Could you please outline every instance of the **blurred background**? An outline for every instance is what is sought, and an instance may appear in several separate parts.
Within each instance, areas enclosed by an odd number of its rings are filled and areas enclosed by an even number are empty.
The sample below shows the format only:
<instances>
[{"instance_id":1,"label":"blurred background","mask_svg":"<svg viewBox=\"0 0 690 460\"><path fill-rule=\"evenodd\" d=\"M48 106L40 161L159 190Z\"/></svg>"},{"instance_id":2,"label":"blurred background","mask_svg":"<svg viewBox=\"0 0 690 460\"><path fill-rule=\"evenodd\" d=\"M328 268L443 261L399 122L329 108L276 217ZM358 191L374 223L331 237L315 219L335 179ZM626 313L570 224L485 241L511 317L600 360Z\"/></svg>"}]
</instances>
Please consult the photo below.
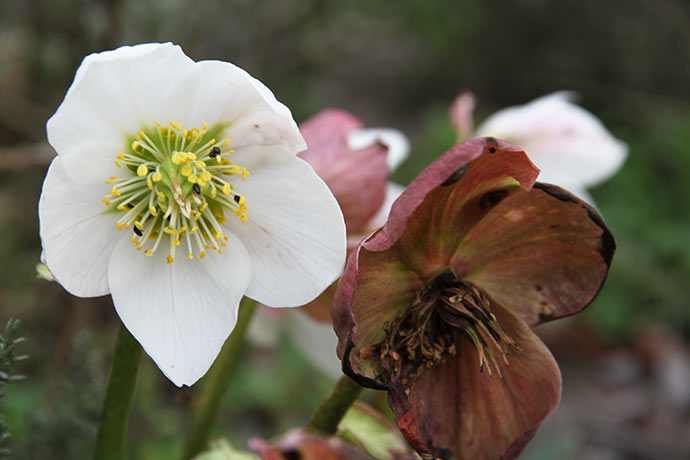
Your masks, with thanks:
<instances>
[{"instance_id":1,"label":"blurred background","mask_svg":"<svg viewBox=\"0 0 690 460\"><path fill-rule=\"evenodd\" d=\"M602 293L586 311L557 328L538 329L563 368L564 390L562 406L544 425L521 458L575 460L690 459L690 147L690 3L679 0L601 0L597 2L532 0L445 0L422 2L416 0L331 2L323 0L150 1L114 0L1 0L0 11L0 323L10 317L22 320L17 333L27 339L16 348L30 357L15 369L27 379L4 387L0 411L12 435L2 445L11 449L15 458L67 459L90 457L118 321L109 298L79 299L68 295L59 285L37 278L35 266L40 256L37 204L47 165L54 154L45 141L45 122L58 107L84 55L142 41L174 41L194 60L219 59L236 63L264 82L292 111L298 123L326 107L342 108L361 118L367 127L396 127L409 137L413 148L407 161L394 173L393 180L405 185L456 140L447 109L460 90L472 90L477 97L476 122L500 108L523 103L557 90L575 90L580 104L600 118L614 135L629 145L629 158L617 175L591 192L619 247ZM284 336L277 350L250 348L226 395L215 434L226 436L241 447L249 436L274 436L291 427L301 425L332 385ZM130 459L176 458L198 389L176 389L145 356L130 427Z\"/></svg>"}]
</instances>

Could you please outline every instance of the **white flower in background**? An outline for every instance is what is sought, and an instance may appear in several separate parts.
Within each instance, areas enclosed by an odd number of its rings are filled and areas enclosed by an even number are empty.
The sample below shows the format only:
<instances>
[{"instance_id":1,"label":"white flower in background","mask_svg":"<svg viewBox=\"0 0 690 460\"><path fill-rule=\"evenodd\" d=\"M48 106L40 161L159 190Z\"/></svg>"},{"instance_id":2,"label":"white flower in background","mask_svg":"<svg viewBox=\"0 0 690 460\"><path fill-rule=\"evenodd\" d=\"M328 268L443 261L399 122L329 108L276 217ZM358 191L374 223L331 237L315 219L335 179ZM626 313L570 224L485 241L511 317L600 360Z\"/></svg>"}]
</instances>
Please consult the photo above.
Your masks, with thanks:
<instances>
[{"instance_id":1,"label":"white flower in background","mask_svg":"<svg viewBox=\"0 0 690 460\"><path fill-rule=\"evenodd\" d=\"M342 214L330 190L305 161L295 155L307 146L289 112L264 85L233 64L217 61L192 62L179 47L169 44L143 44L86 56L64 101L47 124L48 140L58 153L47 173L39 205L40 229L45 263L59 283L75 296L90 297L111 293L117 312L124 324L169 379L177 385L191 385L207 371L236 322L238 305L243 295L274 307L300 306L315 298L340 275L346 254L345 228Z\"/></svg>"},{"instance_id":2,"label":"white flower in background","mask_svg":"<svg viewBox=\"0 0 690 460\"><path fill-rule=\"evenodd\" d=\"M408 139L399 131L387 128L364 128L361 121L346 111L335 109L326 109L300 124L300 130L309 147L298 155L307 161L327 184L335 196L345 216L349 247L354 248L365 235L386 222L392 204L405 187L388 181L389 173L407 158L409 147ZM330 307L335 289L333 285L314 301L302 308L279 312L263 308L258 310L256 320L250 324L249 336L253 343L267 347L276 346L280 332L285 331L299 348L319 370L336 379L342 375L341 364L336 354L337 340L330 317Z\"/></svg>"},{"instance_id":3,"label":"white flower in background","mask_svg":"<svg viewBox=\"0 0 690 460\"><path fill-rule=\"evenodd\" d=\"M595 116L572 102L572 92L557 92L539 98L527 104L503 109L489 116L474 132L475 137L491 136L506 140L523 149L540 169L539 181L561 186L589 202L594 203L586 189L607 180L618 171L626 159L628 150L627 145L614 137ZM455 101L451 109L451 116L457 131L462 135L472 131L472 113L474 106L474 97L469 93L462 93Z\"/></svg>"}]
</instances>

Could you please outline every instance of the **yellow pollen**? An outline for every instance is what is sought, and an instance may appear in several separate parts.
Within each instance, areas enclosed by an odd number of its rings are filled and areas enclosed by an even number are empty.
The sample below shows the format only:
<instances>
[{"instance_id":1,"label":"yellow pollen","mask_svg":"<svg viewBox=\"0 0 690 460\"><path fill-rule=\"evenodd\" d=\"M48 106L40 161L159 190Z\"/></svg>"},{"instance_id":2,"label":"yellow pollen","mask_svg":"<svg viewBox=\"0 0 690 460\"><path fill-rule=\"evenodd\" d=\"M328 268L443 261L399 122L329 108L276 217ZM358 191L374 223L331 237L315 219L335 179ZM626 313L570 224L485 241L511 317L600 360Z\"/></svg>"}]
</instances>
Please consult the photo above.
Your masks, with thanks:
<instances>
[{"instance_id":1,"label":"yellow pollen","mask_svg":"<svg viewBox=\"0 0 690 460\"><path fill-rule=\"evenodd\" d=\"M218 231L215 236L216 241L217 240L220 239L223 235L222 231Z\"/></svg>"},{"instance_id":2,"label":"yellow pollen","mask_svg":"<svg viewBox=\"0 0 690 460\"><path fill-rule=\"evenodd\" d=\"M138 152L139 147L140 149L140 145L139 141L134 141L131 146L132 150L136 152Z\"/></svg>"},{"instance_id":3,"label":"yellow pollen","mask_svg":"<svg viewBox=\"0 0 690 460\"><path fill-rule=\"evenodd\" d=\"M171 158L171 161L175 164L181 164L186 160L186 156L185 154L181 152L176 152L178 153L173 154Z\"/></svg>"},{"instance_id":4,"label":"yellow pollen","mask_svg":"<svg viewBox=\"0 0 690 460\"><path fill-rule=\"evenodd\" d=\"M147 187L151 190L153 190L153 183L151 179L149 178L146 179Z\"/></svg>"},{"instance_id":5,"label":"yellow pollen","mask_svg":"<svg viewBox=\"0 0 690 460\"><path fill-rule=\"evenodd\" d=\"M217 191L216 187L212 185L211 194L211 198L214 199L215 199L217 195Z\"/></svg>"},{"instance_id":6,"label":"yellow pollen","mask_svg":"<svg viewBox=\"0 0 690 460\"><path fill-rule=\"evenodd\" d=\"M116 196L121 196L120 192L117 189L117 185L113 185L111 188L111 195Z\"/></svg>"},{"instance_id":7,"label":"yellow pollen","mask_svg":"<svg viewBox=\"0 0 690 460\"><path fill-rule=\"evenodd\" d=\"M154 172L152 176L152 180L155 182L158 182L162 180L162 173L161 173L157 171L155 172Z\"/></svg>"},{"instance_id":8,"label":"yellow pollen","mask_svg":"<svg viewBox=\"0 0 690 460\"><path fill-rule=\"evenodd\" d=\"M188 253L187 258L188 260L192 260L193 259L193 255L190 251L190 253Z\"/></svg>"},{"instance_id":9,"label":"yellow pollen","mask_svg":"<svg viewBox=\"0 0 690 460\"><path fill-rule=\"evenodd\" d=\"M179 246L181 243L181 241L176 239L175 240L171 240L171 244L174 246Z\"/></svg>"},{"instance_id":10,"label":"yellow pollen","mask_svg":"<svg viewBox=\"0 0 690 460\"><path fill-rule=\"evenodd\" d=\"M180 169L180 174L185 177L189 176L192 174L193 170L192 166L186 165Z\"/></svg>"},{"instance_id":11,"label":"yellow pollen","mask_svg":"<svg viewBox=\"0 0 690 460\"><path fill-rule=\"evenodd\" d=\"M233 149L230 150L226 153L233 154L235 153L235 150L231 150Z\"/></svg>"},{"instance_id":12,"label":"yellow pollen","mask_svg":"<svg viewBox=\"0 0 690 460\"><path fill-rule=\"evenodd\" d=\"M198 176L195 174L191 174L187 179L189 182L193 184L198 182Z\"/></svg>"},{"instance_id":13,"label":"yellow pollen","mask_svg":"<svg viewBox=\"0 0 690 460\"><path fill-rule=\"evenodd\" d=\"M199 227L195 225L190 231L189 234L192 235L197 231L199 230Z\"/></svg>"},{"instance_id":14,"label":"yellow pollen","mask_svg":"<svg viewBox=\"0 0 690 460\"><path fill-rule=\"evenodd\" d=\"M224 140L225 144L226 147L230 145L230 140L227 138Z\"/></svg>"},{"instance_id":15,"label":"yellow pollen","mask_svg":"<svg viewBox=\"0 0 690 460\"><path fill-rule=\"evenodd\" d=\"M175 236L179 233L178 232L176 229L169 227L164 227L163 230L166 233Z\"/></svg>"},{"instance_id":16,"label":"yellow pollen","mask_svg":"<svg viewBox=\"0 0 690 460\"><path fill-rule=\"evenodd\" d=\"M116 227L118 230L122 230L124 228L123 224L119 223L116 223Z\"/></svg>"},{"instance_id":17,"label":"yellow pollen","mask_svg":"<svg viewBox=\"0 0 690 460\"><path fill-rule=\"evenodd\" d=\"M148 174L148 170L147 166L143 165L139 165L136 171L138 176L141 177L145 176Z\"/></svg>"},{"instance_id":18,"label":"yellow pollen","mask_svg":"<svg viewBox=\"0 0 690 460\"><path fill-rule=\"evenodd\" d=\"M210 172L205 170L201 172L200 176L202 180L206 182L210 182L212 178L212 176Z\"/></svg>"},{"instance_id":19,"label":"yellow pollen","mask_svg":"<svg viewBox=\"0 0 690 460\"><path fill-rule=\"evenodd\" d=\"M158 213L156 209L153 205L149 205L149 210L151 214L155 217L159 214Z\"/></svg>"},{"instance_id":20,"label":"yellow pollen","mask_svg":"<svg viewBox=\"0 0 690 460\"><path fill-rule=\"evenodd\" d=\"M232 189L230 184L228 183L227 183L223 185L223 192L225 195L229 195L230 194Z\"/></svg>"},{"instance_id":21,"label":"yellow pollen","mask_svg":"<svg viewBox=\"0 0 690 460\"><path fill-rule=\"evenodd\" d=\"M156 125L159 127L161 127L161 123L160 122L156 122Z\"/></svg>"},{"instance_id":22,"label":"yellow pollen","mask_svg":"<svg viewBox=\"0 0 690 460\"><path fill-rule=\"evenodd\" d=\"M203 161L199 160L194 163L194 164L196 168L201 169L205 168L206 167L206 163Z\"/></svg>"},{"instance_id":23,"label":"yellow pollen","mask_svg":"<svg viewBox=\"0 0 690 460\"><path fill-rule=\"evenodd\" d=\"M121 167L121 164L117 161L114 162L115 164L118 168Z\"/></svg>"},{"instance_id":24,"label":"yellow pollen","mask_svg":"<svg viewBox=\"0 0 690 460\"><path fill-rule=\"evenodd\" d=\"M200 257L201 259L205 258L206 254L205 251L201 251L200 253Z\"/></svg>"},{"instance_id":25,"label":"yellow pollen","mask_svg":"<svg viewBox=\"0 0 690 460\"><path fill-rule=\"evenodd\" d=\"M151 256L153 255L153 251L151 250L147 250L145 253L145 255L150 257Z\"/></svg>"},{"instance_id":26,"label":"yellow pollen","mask_svg":"<svg viewBox=\"0 0 690 460\"><path fill-rule=\"evenodd\" d=\"M167 263L169 264L173 263L174 259L172 255L169 254L166 258Z\"/></svg>"},{"instance_id":27,"label":"yellow pollen","mask_svg":"<svg viewBox=\"0 0 690 460\"><path fill-rule=\"evenodd\" d=\"M103 197L103 199L102 200L105 205L109 205L112 203L106 198L108 197Z\"/></svg>"},{"instance_id":28,"label":"yellow pollen","mask_svg":"<svg viewBox=\"0 0 690 460\"><path fill-rule=\"evenodd\" d=\"M159 191L157 195L158 200L161 202L165 202L166 198L166 195L162 192Z\"/></svg>"},{"instance_id":29,"label":"yellow pollen","mask_svg":"<svg viewBox=\"0 0 690 460\"><path fill-rule=\"evenodd\" d=\"M138 239L137 241L136 237L132 237L131 240L131 242L136 244L137 242L138 244Z\"/></svg>"},{"instance_id":30,"label":"yellow pollen","mask_svg":"<svg viewBox=\"0 0 690 460\"><path fill-rule=\"evenodd\" d=\"M200 209L200 212L202 212L208 208L208 202L205 202Z\"/></svg>"},{"instance_id":31,"label":"yellow pollen","mask_svg":"<svg viewBox=\"0 0 690 460\"><path fill-rule=\"evenodd\" d=\"M186 155L186 160L192 162L197 160L197 156L193 153L191 152L187 152Z\"/></svg>"}]
</instances>

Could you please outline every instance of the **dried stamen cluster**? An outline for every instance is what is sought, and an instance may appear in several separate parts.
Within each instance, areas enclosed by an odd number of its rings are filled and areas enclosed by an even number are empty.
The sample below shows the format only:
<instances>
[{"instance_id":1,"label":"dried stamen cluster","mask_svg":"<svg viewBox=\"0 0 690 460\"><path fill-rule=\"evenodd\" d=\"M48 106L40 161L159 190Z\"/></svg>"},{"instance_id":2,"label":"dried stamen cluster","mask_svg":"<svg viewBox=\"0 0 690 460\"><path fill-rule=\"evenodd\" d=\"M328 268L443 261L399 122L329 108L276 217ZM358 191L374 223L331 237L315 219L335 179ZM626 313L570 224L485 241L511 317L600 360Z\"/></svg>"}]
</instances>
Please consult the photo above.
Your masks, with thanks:
<instances>
[{"instance_id":1,"label":"dried stamen cluster","mask_svg":"<svg viewBox=\"0 0 690 460\"><path fill-rule=\"evenodd\" d=\"M457 341L462 333L469 338L477 351L480 371L486 368L490 376L496 371L498 375L502 376L494 349L499 353L507 366L508 346L519 348L517 343L508 335L490 309L489 300L477 287L459 280L451 273L445 273L435 279L430 286L418 291L414 300L408 309L385 327L386 337L383 341L375 345L360 350L360 358L364 359L376 356L380 360L390 380L409 386L427 369L442 363L450 356L456 354Z\"/></svg>"}]
</instances>

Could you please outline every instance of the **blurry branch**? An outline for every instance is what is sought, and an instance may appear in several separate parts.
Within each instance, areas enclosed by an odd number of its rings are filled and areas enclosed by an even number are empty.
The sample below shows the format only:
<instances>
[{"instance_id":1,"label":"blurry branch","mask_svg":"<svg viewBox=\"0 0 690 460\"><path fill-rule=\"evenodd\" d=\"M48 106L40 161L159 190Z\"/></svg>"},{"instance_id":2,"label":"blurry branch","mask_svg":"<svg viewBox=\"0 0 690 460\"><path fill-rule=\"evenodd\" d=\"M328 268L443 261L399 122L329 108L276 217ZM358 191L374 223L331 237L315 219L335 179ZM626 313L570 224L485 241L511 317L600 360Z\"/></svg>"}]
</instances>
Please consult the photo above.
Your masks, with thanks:
<instances>
[{"instance_id":1,"label":"blurry branch","mask_svg":"<svg viewBox=\"0 0 690 460\"><path fill-rule=\"evenodd\" d=\"M56 155L54 151L47 142L40 142L42 143L28 144L11 147L0 147L0 173L5 172L12 172L34 167L39 167L43 168L47 167Z\"/></svg>"},{"instance_id":2,"label":"blurry branch","mask_svg":"<svg viewBox=\"0 0 690 460\"><path fill-rule=\"evenodd\" d=\"M15 374L15 366L17 362L26 359L26 356L16 354L16 345L23 341L23 338L16 338L16 332L19 325L19 320L9 319L6 324L4 330L0 335L0 390L5 385L19 381L26 378L22 375ZM0 457L5 457L10 455L10 451L2 446L9 437L9 429L0 416ZM0 393L0 397L2 397L3 393Z\"/></svg>"}]
</instances>

